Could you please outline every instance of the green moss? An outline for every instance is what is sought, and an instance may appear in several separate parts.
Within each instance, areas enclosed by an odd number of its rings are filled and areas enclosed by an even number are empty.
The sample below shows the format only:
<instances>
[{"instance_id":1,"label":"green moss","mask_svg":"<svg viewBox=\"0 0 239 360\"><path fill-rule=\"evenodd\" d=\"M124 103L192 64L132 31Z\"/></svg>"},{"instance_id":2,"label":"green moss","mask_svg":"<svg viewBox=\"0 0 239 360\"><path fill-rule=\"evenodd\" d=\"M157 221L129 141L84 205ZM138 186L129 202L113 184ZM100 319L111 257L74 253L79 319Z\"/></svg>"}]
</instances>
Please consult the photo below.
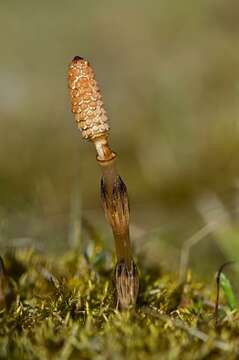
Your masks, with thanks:
<instances>
[{"instance_id":1,"label":"green moss","mask_svg":"<svg viewBox=\"0 0 239 360\"><path fill-rule=\"evenodd\" d=\"M84 256L74 252L69 252L62 257L39 254L30 250L21 250L4 257L15 299L8 310L4 309L0 312L0 359L140 359L201 359L236 358L238 353L239 313L235 309L232 313L226 302L220 310L220 320L217 328L215 328L214 310L215 286L209 287L194 280L190 273L184 286L178 284L173 275L165 274L158 278L147 268L147 274L141 274L141 291L136 311L120 312L116 309L114 292L111 280L111 257L98 246L93 248L90 255Z\"/></svg>"}]
</instances>

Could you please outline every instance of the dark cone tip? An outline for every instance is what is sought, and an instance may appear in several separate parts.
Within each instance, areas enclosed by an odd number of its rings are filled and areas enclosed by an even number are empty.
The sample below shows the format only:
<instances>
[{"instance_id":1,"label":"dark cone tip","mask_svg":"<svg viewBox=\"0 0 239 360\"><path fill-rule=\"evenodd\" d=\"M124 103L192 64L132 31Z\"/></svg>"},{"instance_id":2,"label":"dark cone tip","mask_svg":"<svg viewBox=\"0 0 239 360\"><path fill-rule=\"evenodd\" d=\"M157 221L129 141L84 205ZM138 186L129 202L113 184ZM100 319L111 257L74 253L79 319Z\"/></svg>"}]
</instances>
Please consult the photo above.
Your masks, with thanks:
<instances>
[{"instance_id":1,"label":"dark cone tip","mask_svg":"<svg viewBox=\"0 0 239 360\"><path fill-rule=\"evenodd\" d=\"M72 61L72 62L77 63L79 61L83 61L81 60L86 61L89 62L87 60L82 57L78 56L75 56Z\"/></svg>"}]
</instances>

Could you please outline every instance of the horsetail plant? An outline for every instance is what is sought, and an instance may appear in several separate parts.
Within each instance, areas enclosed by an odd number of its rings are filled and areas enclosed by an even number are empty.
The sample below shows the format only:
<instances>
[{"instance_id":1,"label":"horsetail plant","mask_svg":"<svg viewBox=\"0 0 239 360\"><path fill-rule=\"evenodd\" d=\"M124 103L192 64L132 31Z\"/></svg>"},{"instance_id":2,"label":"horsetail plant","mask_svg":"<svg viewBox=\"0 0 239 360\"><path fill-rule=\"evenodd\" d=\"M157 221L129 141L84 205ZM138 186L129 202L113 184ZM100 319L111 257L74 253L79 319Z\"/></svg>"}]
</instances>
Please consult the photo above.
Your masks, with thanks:
<instances>
[{"instance_id":1,"label":"horsetail plant","mask_svg":"<svg viewBox=\"0 0 239 360\"><path fill-rule=\"evenodd\" d=\"M110 148L108 142L109 123L102 99L101 93L95 78L94 72L88 61L76 55L70 64L69 69L69 84L72 108L78 128L81 130L83 139L89 140L94 144L97 155L97 161L102 171L101 186L101 198L106 218L111 226L115 241L117 262L115 269L115 282L117 294L117 302L122 310L135 306L138 294L139 286L139 278L137 268L133 259L129 231L129 203L126 185L118 174L116 168L116 155Z\"/></svg>"}]
</instances>

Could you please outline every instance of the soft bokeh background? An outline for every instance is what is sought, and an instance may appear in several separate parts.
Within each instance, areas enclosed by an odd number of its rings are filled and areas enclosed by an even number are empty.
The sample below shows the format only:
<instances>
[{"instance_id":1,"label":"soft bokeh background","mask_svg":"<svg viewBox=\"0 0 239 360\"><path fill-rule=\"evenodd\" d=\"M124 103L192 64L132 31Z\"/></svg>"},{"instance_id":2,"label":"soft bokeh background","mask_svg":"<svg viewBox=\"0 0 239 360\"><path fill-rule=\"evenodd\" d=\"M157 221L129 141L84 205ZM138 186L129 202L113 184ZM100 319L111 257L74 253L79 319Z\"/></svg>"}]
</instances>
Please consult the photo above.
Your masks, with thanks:
<instances>
[{"instance_id":1,"label":"soft bokeh background","mask_svg":"<svg viewBox=\"0 0 239 360\"><path fill-rule=\"evenodd\" d=\"M238 206L239 194L239 65L239 5L238 1L213 0L151 1L65 1L21 1L0 1L0 41L1 45L0 68L0 222L1 247L33 245L42 249L65 249L81 237L86 242L94 234L112 247L111 235L100 207L98 187L100 173L96 163L93 147L82 141L71 116L67 84L67 67L73 56L78 55L88 58L94 67L104 95L104 99L111 121L111 144L119 156L118 167L127 185L131 200L132 234L136 249L152 264L178 270L182 245L200 241L190 251L190 262L198 271L211 275L224 260L239 258Z\"/></svg>"}]
</instances>

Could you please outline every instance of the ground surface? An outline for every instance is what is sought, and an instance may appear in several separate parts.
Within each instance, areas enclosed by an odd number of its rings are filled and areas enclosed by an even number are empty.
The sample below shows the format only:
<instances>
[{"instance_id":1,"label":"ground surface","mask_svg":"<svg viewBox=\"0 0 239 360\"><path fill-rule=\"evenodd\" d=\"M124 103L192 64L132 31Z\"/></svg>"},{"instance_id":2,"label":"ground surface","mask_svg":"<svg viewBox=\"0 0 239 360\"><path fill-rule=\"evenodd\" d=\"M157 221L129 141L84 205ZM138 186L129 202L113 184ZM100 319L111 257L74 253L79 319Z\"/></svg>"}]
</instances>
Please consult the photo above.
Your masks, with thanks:
<instances>
[{"instance_id":1,"label":"ground surface","mask_svg":"<svg viewBox=\"0 0 239 360\"><path fill-rule=\"evenodd\" d=\"M179 285L173 275L162 275L149 268L141 269L141 291L136 311L120 313L116 308L113 288L111 280L112 260L109 254L103 252L100 247L90 246L82 256L77 251L66 253L63 257L36 253L31 250L22 250L5 254L4 260L10 283L1 287L3 292L10 287L14 295L7 298L6 307L0 311L0 359L160 359L230 359L237 358L239 351L239 313L235 310L231 312L226 301L220 307L218 328L215 328L214 308L215 294L215 283L211 289L196 281L190 273L184 286Z\"/></svg>"}]
</instances>

